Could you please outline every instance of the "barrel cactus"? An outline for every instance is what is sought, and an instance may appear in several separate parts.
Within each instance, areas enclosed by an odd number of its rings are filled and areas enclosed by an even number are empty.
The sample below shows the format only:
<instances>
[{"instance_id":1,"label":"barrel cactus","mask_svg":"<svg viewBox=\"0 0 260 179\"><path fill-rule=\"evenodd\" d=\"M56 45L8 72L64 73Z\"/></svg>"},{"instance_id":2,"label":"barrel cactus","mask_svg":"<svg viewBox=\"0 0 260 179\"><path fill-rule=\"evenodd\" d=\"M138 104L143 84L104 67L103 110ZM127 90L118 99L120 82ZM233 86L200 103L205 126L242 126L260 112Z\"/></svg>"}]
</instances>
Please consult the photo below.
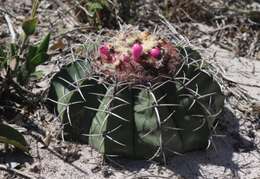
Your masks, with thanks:
<instances>
[{"instance_id":1,"label":"barrel cactus","mask_svg":"<svg viewBox=\"0 0 260 179\"><path fill-rule=\"evenodd\" d=\"M91 52L88 59L75 61L62 68L60 72L55 75L51 82L49 99L54 105L64 125L64 134L71 139L87 143L101 153L106 155L119 156L142 159L151 159L160 158L165 159L169 156L195 150L207 148L211 134L223 107L224 99L220 86L209 72L207 65L203 65L199 53L192 49L173 42L164 36L134 29L127 30L118 32L104 42L100 43L97 49Z\"/></svg>"}]
</instances>

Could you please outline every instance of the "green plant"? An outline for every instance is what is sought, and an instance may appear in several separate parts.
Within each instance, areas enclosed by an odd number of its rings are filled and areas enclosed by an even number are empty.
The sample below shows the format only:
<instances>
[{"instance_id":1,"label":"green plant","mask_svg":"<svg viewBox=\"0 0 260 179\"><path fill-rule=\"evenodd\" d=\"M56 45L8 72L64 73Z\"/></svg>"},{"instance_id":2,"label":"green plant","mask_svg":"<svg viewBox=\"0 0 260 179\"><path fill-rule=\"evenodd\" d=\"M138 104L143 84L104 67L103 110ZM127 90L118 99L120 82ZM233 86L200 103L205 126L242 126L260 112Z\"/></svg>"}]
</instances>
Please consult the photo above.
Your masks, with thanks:
<instances>
[{"instance_id":1,"label":"green plant","mask_svg":"<svg viewBox=\"0 0 260 179\"><path fill-rule=\"evenodd\" d=\"M40 97L34 96L27 87L30 81L31 77L35 77L39 72L35 70L37 66L45 62L48 58L47 52L49 44L50 38L50 34L46 35L39 43L35 44L30 44L30 38L35 32L37 27L38 19L36 15L36 11L39 5L40 1L38 0L34 0L32 10L31 16L26 19L22 24L23 34L19 35L20 39L17 40L14 34L10 43L6 42L5 44L0 47L0 85L1 83L0 98L1 98L0 105L4 105L4 101L12 102L16 104L26 103L32 105L36 104L33 100ZM1 131L0 138L0 142L11 144L20 149L24 151L28 151L25 141L23 137L19 132L14 129L3 124L0 124ZM9 23L10 32L14 30L11 23Z\"/></svg>"},{"instance_id":2,"label":"green plant","mask_svg":"<svg viewBox=\"0 0 260 179\"><path fill-rule=\"evenodd\" d=\"M25 152L28 152L29 150L27 143L24 138L23 135L14 128L6 124L1 123L0 126L0 142L5 144L12 145L21 150Z\"/></svg>"},{"instance_id":3,"label":"green plant","mask_svg":"<svg viewBox=\"0 0 260 179\"><path fill-rule=\"evenodd\" d=\"M211 134L214 130L217 118L223 107L224 98L219 85L213 77L207 71L208 67L203 65L199 53L188 47L177 46L173 44L166 38L132 29L132 31L120 32L108 42L100 46L98 58L93 60L77 61L65 66L52 80L49 96L64 124L64 132L68 134L70 138L88 143L97 150L106 155L151 159L160 158L164 159L173 154L180 154L190 151L207 148Z\"/></svg>"},{"instance_id":4,"label":"green plant","mask_svg":"<svg viewBox=\"0 0 260 179\"><path fill-rule=\"evenodd\" d=\"M117 0L113 2L113 3L107 0L82 0L78 1L77 0L69 2L74 5L76 1L76 7L77 7L75 11L80 22L87 22L94 26L98 28L107 27L114 28L119 26L118 22L120 18L126 22L129 20L130 16L130 11L131 1L129 0Z\"/></svg>"},{"instance_id":5,"label":"green plant","mask_svg":"<svg viewBox=\"0 0 260 179\"><path fill-rule=\"evenodd\" d=\"M35 73L36 67L46 61L48 58L47 52L49 44L50 38L50 34L46 35L42 40L42 41L35 45L29 43L30 37L35 33L37 25L38 20L36 16L36 10L39 4L39 1L35 0L33 6L32 15L24 21L22 25L23 33L20 40L15 40L1 48L0 55L1 62L0 62L2 74L6 74L0 77L7 80L16 80L18 84L24 85L28 82L29 78Z\"/></svg>"},{"instance_id":6,"label":"green plant","mask_svg":"<svg viewBox=\"0 0 260 179\"><path fill-rule=\"evenodd\" d=\"M89 1L83 0L79 1L73 1L68 3L71 3L72 5L76 4L76 9L75 11L79 21L84 23L87 22L94 26L98 27L96 28L102 28L100 27L105 26L111 23L111 18L113 13L112 6L112 5L107 2L109 1L103 0L91 0Z\"/></svg>"}]
</instances>

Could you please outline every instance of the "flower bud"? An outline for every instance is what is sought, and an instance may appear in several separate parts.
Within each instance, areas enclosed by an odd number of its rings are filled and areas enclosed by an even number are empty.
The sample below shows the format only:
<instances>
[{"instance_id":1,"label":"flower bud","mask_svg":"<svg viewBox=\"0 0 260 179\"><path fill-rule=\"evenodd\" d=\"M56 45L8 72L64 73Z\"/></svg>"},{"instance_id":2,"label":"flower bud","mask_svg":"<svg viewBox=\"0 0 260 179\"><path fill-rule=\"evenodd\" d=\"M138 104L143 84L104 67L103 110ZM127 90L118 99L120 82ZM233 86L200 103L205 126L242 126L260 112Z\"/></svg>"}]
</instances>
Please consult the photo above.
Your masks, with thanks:
<instances>
[{"instance_id":1,"label":"flower bud","mask_svg":"<svg viewBox=\"0 0 260 179\"><path fill-rule=\"evenodd\" d=\"M159 58L161 54L160 48L157 47L150 50L150 56L154 58Z\"/></svg>"},{"instance_id":2,"label":"flower bud","mask_svg":"<svg viewBox=\"0 0 260 179\"><path fill-rule=\"evenodd\" d=\"M107 45L102 45L99 49L99 53L101 58L105 60L108 60L110 57L109 49Z\"/></svg>"},{"instance_id":3,"label":"flower bud","mask_svg":"<svg viewBox=\"0 0 260 179\"><path fill-rule=\"evenodd\" d=\"M132 56L135 61L137 61L139 59L143 52L143 48L141 44L136 43L132 46L132 50L131 53L132 51Z\"/></svg>"}]
</instances>

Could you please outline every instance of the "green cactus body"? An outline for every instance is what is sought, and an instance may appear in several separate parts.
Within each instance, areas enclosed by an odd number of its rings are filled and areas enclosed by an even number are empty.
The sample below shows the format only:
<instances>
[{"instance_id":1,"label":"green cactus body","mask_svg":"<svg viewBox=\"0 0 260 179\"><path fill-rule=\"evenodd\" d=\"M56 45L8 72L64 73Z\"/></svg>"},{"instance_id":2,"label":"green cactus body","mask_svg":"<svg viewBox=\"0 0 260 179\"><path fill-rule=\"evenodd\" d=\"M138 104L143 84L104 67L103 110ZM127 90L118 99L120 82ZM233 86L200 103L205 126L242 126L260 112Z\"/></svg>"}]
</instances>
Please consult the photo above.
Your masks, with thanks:
<instances>
[{"instance_id":1,"label":"green cactus body","mask_svg":"<svg viewBox=\"0 0 260 179\"><path fill-rule=\"evenodd\" d=\"M141 157L143 156L150 159L157 157L160 155L173 154L180 153L183 151L182 142L179 135L177 126L174 121L174 113L178 106L176 99L171 103L169 103L165 100L170 93L162 93L161 88L164 88L164 85L154 90L150 89L142 90L139 94L135 103L135 113L136 139L137 143L136 148L136 155ZM174 89L167 89L173 94L177 91ZM148 154L147 149L152 149Z\"/></svg>"},{"instance_id":2,"label":"green cactus body","mask_svg":"<svg viewBox=\"0 0 260 179\"><path fill-rule=\"evenodd\" d=\"M112 155L119 155L132 156L134 149L134 143L133 139L134 131L133 111L132 106L133 106L131 92L128 88L125 88L118 90L118 87L110 87L108 90L99 107L96 115L91 126L89 143L100 152Z\"/></svg>"},{"instance_id":3,"label":"green cactus body","mask_svg":"<svg viewBox=\"0 0 260 179\"><path fill-rule=\"evenodd\" d=\"M101 153L112 156L121 156L142 159L150 159L161 158L165 159L169 156L195 150L204 149L208 146L210 137L217 118L221 112L223 107L224 97L218 84L211 75L206 72L204 68L201 68L201 64L196 62L200 57L192 49L188 49L184 52L189 55L188 60L184 60L175 67L176 69L172 75L163 76L157 80L149 80L150 77L138 82L123 80L108 80L104 83L100 85L100 81L104 80L103 75L95 75L95 69L87 62L74 62L64 69L53 78L50 98L54 99L57 103L57 110L65 124L65 131L74 139L87 143ZM162 46L166 52L176 53L168 44ZM87 66L84 70L78 66ZM178 51L183 54L183 48ZM174 58L170 54L168 58ZM165 71L164 67L161 71ZM118 79L122 79L121 75Z\"/></svg>"},{"instance_id":4,"label":"green cactus body","mask_svg":"<svg viewBox=\"0 0 260 179\"><path fill-rule=\"evenodd\" d=\"M89 131L92 120L97 112L82 107L87 106L92 108L96 108L100 105L97 97L91 93L98 93L102 94L105 93L105 89L102 85L98 85L94 79L85 81L85 75L90 72L89 63L82 61L77 61L73 63L62 69L52 80L50 92L49 97L50 98L56 101L56 105L57 111L62 120L65 125L64 126L65 137L68 136L73 140L79 141L88 142L88 137L80 135Z\"/></svg>"}]
</instances>

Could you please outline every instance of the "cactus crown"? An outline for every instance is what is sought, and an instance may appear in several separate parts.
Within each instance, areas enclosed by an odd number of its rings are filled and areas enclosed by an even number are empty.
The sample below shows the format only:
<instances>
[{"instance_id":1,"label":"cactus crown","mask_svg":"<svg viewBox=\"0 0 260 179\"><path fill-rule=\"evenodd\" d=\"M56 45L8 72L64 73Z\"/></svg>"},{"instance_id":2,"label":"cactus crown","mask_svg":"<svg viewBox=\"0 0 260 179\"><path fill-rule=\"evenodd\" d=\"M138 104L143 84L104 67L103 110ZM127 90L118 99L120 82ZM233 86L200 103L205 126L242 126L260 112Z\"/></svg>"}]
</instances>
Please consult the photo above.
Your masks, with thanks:
<instances>
[{"instance_id":1,"label":"cactus crown","mask_svg":"<svg viewBox=\"0 0 260 179\"><path fill-rule=\"evenodd\" d=\"M178 51L177 47L173 44L167 39L151 33L144 31L134 30L132 29L128 31L119 32L113 37L106 42L100 45L97 59L93 61L94 71L99 74L103 74L107 78L112 79L118 81L125 81L137 83L151 81L161 75L165 76L172 76L181 62Z\"/></svg>"}]
</instances>

